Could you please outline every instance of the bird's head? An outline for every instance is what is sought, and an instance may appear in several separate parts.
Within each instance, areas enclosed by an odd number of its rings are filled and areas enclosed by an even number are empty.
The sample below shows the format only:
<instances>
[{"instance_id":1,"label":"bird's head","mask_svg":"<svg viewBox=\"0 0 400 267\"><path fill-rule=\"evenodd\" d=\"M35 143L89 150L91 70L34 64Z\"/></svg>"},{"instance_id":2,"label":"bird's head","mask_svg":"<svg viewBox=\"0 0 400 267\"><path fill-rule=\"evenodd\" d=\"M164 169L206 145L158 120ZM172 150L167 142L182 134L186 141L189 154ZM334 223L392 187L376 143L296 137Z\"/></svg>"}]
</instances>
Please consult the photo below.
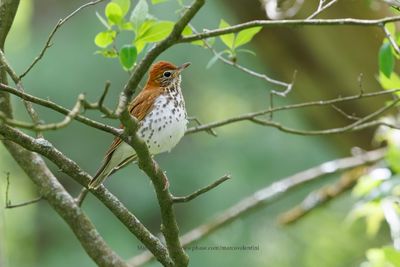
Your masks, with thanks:
<instances>
[{"instance_id":1,"label":"bird's head","mask_svg":"<svg viewBox=\"0 0 400 267\"><path fill-rule=\"evenodd\" d=\"M190 66L190 63L185 63L180 66L176 66L170 62L164 61L159 61L151 66L149 73L149 77L146 85L160 87L167 87L175 83L180 82L180 75L181 71Z\"/></svg>"}]
</instances>

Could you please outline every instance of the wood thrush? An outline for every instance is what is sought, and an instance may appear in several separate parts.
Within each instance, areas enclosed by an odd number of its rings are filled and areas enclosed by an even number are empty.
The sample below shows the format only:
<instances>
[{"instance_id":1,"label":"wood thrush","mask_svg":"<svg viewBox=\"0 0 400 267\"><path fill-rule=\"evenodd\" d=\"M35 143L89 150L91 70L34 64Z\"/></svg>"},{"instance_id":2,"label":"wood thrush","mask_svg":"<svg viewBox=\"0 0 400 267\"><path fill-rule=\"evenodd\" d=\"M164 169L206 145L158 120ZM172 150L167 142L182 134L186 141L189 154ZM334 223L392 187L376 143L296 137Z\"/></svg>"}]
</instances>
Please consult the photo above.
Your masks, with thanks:
<instances>
[{"instance_id":1,"label":"wood thrush","mask_svg":"<svg viewBox=\"0 0 400 267\"><path fill-rule=\"evenodd\" d=\"M149 76L145 87L129 105L129 111L139 122L138 134L146 143L150 153L154 155L171 150L180 140L186 131L187 117L184 100L181 90L181 71L189 66L191 63L186 63L178 67L166 61L161 61L152 65L149 72ZM132 147L117 137L114 140L107 152L101 166L89 184L89 188L94 189L101 185L106 178L129 163L137 159L136 153Z\"/></svg>"}]
</instances>

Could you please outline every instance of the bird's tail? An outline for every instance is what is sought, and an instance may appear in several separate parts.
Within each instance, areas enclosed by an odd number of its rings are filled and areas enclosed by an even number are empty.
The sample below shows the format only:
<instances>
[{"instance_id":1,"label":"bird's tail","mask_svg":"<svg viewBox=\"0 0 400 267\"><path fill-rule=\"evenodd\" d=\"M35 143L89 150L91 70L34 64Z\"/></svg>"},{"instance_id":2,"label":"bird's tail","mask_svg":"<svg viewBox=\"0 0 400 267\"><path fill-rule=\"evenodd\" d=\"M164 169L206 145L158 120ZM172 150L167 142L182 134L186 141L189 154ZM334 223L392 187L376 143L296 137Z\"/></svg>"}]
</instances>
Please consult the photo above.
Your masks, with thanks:
<instances>
[{"instance_id":1,"label":"bird's tail","mask_svg":"<svg viewBox=\"0 0 400 267\"><path fill-rule=\"evenodd\" d=\"M133 155L127 158L126 158L120 162L115 166L112 162L112 160L108 159L105 160L102 165L94 176L89 185L88 184L89 189L96 189L111 175L115 172L121 169L137 159L136 155Z\"/></svg>"},{"instance_id":2,"label":"bird's tail","mask_svg":"<svg viewBox=\"0 0 400 267\"><path fill-rule=\"evenodd\" d=\"M105 161L93 177L93 178L88 185L89 189L97 189L105 180L111 173L112 172L112 168L110 171L109 165L110 161L106 161L105 159Z\"/></svg>"}]
</instances>

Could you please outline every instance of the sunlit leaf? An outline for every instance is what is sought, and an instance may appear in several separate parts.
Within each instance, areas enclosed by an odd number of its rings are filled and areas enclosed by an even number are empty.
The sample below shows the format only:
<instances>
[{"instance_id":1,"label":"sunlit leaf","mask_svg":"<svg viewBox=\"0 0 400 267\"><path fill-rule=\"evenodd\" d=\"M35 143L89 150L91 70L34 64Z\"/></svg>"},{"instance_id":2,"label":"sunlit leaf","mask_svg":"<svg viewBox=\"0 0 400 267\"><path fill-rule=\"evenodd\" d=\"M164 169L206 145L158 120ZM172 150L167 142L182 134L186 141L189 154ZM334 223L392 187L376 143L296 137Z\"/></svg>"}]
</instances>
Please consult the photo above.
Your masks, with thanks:
<instances>
[{"instance_id":1,"label":"sunlit leaf","mask_svg":"<svg viewBox=\"0 0 400 267\"><path fill-rule=\"evenodd\" d=\"M386 23L385 26L386 30L387 29L393 38L394 37L396 36L396 27L395 23Z\"/></svg>"},{"instance_id":2,"label":"sunlit leaf","mask_svg":"<svg viewBox=\"0 0 400 267\"><path fill-rule=\"evenodd\" d=\"M386 153L385 159L392 170L396 173L400 173L400 148L397 147L393 145L389 145L389 147Z\"/></svg>"},{"instance_id":3,"label":"sunlit leaf","mask_svg":"<svg viewBox=\"0 0 400 267\"><path fill-rule=\"evenodd\" d=\"M355 207L350 213L348 218L350 221L354 221L360 218L365 218L367 227L367 235L371 237L375 235L378 231L382 222L383 222L384 218L383 212L379 202L373 202L371 201Z\"/></svg>"},{"instance_id":4,"label":"sunlit leaf","mask_svg":"<svg viewBox=\"0 0 400 267\"><path fill-rule=\"evenodd\" d=\"M233 33L228 34L222 35L221 34L220 38L222 41L228 48L233 49L235 36ZM223 29L231 26L226 22L222 18L219 25L219 29Z\"/></svg>"},{"instance_id":5,"label":"sunlit leaf","mask_svg":"<svg viewBox=\"0 0 400 267\"><path fill-rule=\"evenodd\" d=\"M207 47L205 41L207 41L208 45L211 46L215 43L215 38L213 37L211 38L209 38L204 40L200 40L192 41L191 44L196 45L203 47Z\"/></svg>"},{"instance_id":6,"label":"sunlit leaf","mask_svg":"<svg viewBox=\"0 0 400 267\"><path fill-rule=\"evenodd\" d=\"M174 25L174 23L169 21L161 21L153 24L144 31L137 39L137 41L146 42L144 43L153 42L157 42L162 40L166 38L171 32Z\"/></svg>"},{"instance_id":7,"label":"sunlit leaf","mask_svg":"<svg viewBox=\"0 0 400 267\"><path fill-rule=\"evenodd\" d=\"M246 53L250 54L254 56L256 56L256 53L250 50L246 49L239 49L235 52L242 53Z\"/></svg>"},{"instance_id":8,"label":"sunlit leaf","mask_svg":"<svg viewBox=\"0 0 400 267\"><path fill-rule=\"evenodd\" d=\"M182 36L187 36L192 34L193 33L191 28L190 26L186 26L183 30L182 32Z\"/></svg>"},{"instance_id":9,"label":"sunlit leaf","mask_svg":"<svg viewBox=\"0 0 400 267\"><path fill-rule=\"evenodd\" d=\"M113 0L111 1L115 3L121 8L122 14L122 16L125 16L129 10L130 6L131 0Z\"/></svg>"},{"instance_id":10,"label":"sunlit leaf","mask_svg":"<svg viewBox=\"0 0 400 267\"><path fill-rule=\"evenodd\" d=\"M116 33L115 31L105 31L97 34L94 41L97 46L103 48L104 48L113 43L114 39L115 39Z\"/></svg>"},{"instance_id":11,"label":"sunlit leaf","mask_svg":"<svg viewBox=\"0 0 400 267\"><path fill-rule=\"evenodd\" d=\"M146 42L143 42L139 40L135 42L134 43L137 49L137 53L140 54L145 47L146 46Z\"/></svg>"},{"instance_id":12,"label":"sunlit leaf","mask_svg":"<svg viewBox=\"0 0 400 267\"><path fill-rule=\"evenodd\" d=\"M254 36L263 28L261 27L255 27L247 29L246 29L239 32L236 37L234 44L235 47L238 47L243 45L251 41Z\"/></svg>"},{"instance_id":13,"label":"sunlit leaf","mask_svg":"<svg viewBox=\"0 0 400 267\"><path fill-rule=\"evenodd\" d=\"M391 73L390 78L389 78L381 72L380 71L378 79L382 87L387 90L393 89L400 88L400 77L394 72Z\"/></svg>"},{"instance_id":14,"label":"sunlit leaf","mask_svg":"<svg viewBox=\"0 0 400 267\"><path fill-rule=\"evenodd\" d=\"M395 265L393 266L398 266L399 263L400 265L400 252L396 250L392 247L387 246L382 249L384 253L386 260L391 263Z\"/></svg>"},{"instance_id":15,"label":"sunlit leaf","mask_svg":"<svg viewBox=\"0 0 400 267\"><path fill-rule=\"evenodd\" d=\"M107 58L116 58L118 55L117 51L113 50L115 49L111 49L109 50L99 50L95 52L95 54L99 54Z\"/></svg>"},{"instance_id":16,"label":"sunlit leaf","mask_svg":"<svg viewBox=\"0 0 400 267\"><path fill-rule=\"evenodd\" d=\"M381 47L379 51L379 66L380 72L382 72L386 77L390 78L390 76L393 71L395 60L394 62L394 57L393 55L391 46L389 42L384 42Z\"/></svg>"},{"instance_id":17,"label":"sunlit leaf","mask_svg":"<svg viewBox=\"0 0 400 267\"><path fill-rule=\"evenodd\" d=\"M121 30L133 31L134 29L134 28L131 22L126 22L122 24L121 23L120 29L121 27Z\"/></svg>"},{"instance_id":18,"label":"sunlit leaf","mask_svg":"<svg viewBox=\"0 0 400 267\"><path fill-rule=\"evenodd\" d=\"M352 193L353 195L357 197L361 197L366 195L381 184L383 180L377 179L373 179L375 178L370 175L365 175L358 179L356 186L353 188Z\"/></svg>"},{"instance_id":19,"label":"sunlit leaf","mask_svg":"<svg viewBox=\"0 0 400 267\"><path fill-rule=\"evenodd\" d=\"M111 24L118 24L121 22L123 15L123 13L121 7L117 4L113 2L109 2L111 3L108 3L105 9L105 14Z\"/></svg>"},{"instance_id":20,"label":"sunlit leaf","mask_svg":"<svg viewBox=\"0 0 400 267\"><path fill-rule=\"evenodd\" d=\"M154 5L162 3L169 1L167 0L151 0L152 4Z\"/></svg>"},{"instance_id":21,"label":"sunlit leaf","mask_svg":"<svg viewBox=\"0 0 400 267\"><path fill-rule=\"evenodd\" d=\"M121 65L127 70L131 69L136 61L137 55L137 51L135 46L131 45L124 45L119 52L119 57Z\"/></svg>"},{"instance_id":22,"label":"sunlit leaf","mask_svg":"<svg viewBox=\"0 0 400 267\"><path fill-rule=\"evenodd\" d=\"M139 30L142 25L145 21L148 14L148 5L146 1L147 0L139 0L139 1L133 10L130 17L130 21L132 22L136 33L138 33Z\"/></svg>"}]
</instances>

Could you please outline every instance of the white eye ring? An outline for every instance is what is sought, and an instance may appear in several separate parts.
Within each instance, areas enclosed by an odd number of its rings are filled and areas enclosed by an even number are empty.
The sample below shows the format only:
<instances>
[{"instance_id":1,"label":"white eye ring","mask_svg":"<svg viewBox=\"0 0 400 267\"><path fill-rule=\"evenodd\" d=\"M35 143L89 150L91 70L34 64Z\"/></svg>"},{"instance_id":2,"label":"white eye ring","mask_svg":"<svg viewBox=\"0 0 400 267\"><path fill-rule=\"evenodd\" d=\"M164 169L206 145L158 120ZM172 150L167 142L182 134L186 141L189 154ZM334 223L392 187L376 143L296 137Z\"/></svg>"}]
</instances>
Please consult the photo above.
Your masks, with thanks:
<instances>
[{"instance_id":1,"label":"white eye ring","mask_svg":"<svg viewBox=\"0 0 400 267\"><path fill-rule=\"evenodd\" d=\"M165 71L163 74L163 76L167 78L171 77L172 73L169 71Z\"/></svg>"}]
</instances>

